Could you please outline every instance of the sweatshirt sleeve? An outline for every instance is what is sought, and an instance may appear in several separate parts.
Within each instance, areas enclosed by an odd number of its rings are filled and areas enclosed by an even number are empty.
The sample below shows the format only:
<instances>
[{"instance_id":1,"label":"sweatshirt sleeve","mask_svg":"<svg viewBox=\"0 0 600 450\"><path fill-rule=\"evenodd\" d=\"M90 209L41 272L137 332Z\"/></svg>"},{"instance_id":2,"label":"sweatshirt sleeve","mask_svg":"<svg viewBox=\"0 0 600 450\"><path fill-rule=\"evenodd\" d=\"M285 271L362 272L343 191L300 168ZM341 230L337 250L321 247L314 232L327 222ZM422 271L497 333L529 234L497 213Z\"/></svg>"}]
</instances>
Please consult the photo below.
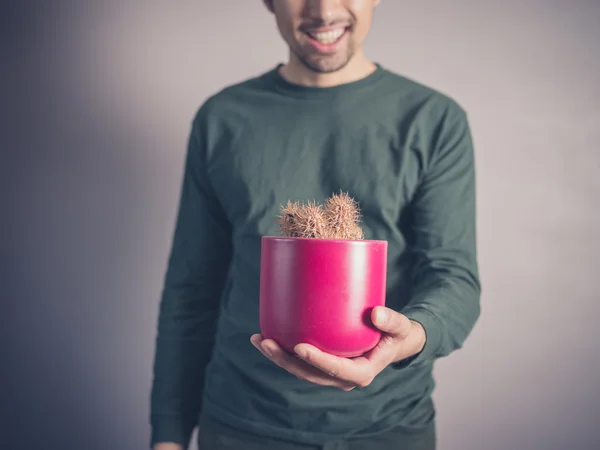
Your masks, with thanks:
<instances>
[{"instance_id":1,"label":"sweatshirt sleeve","mask_svg":"<svg viewBox=\"0 0 600 450\"><path fill-rule=\"evenodd\" d=\"M416 263L414 268L412 294L408 303L401 312L410 319L421 324L426 332L426 343L421 352L413 357L395 364L396 368L431 363L435 358L445 357L455 350L461 348L474 326L480 314L480 285L476 247L476 203L474 154L473 143L469 125L465 112L458 105L448 108L432 134L430 158L421 183L411 204L412 232L412 250Z\"/></svg>"},{"instance_id":2,"label":"sweatshirt sleeve","mask_svg":"<svg viewBox=\"0 0 600 450\"><path fill-rule=\"evenodd\" d=\"M206 139L204 122L200 111L194 120L189 138L175 227L159 307L150 404L151 446L161 442L177 443L187 448L200 412L205 369L211 357L221 296L228 273L231 254L231 231L227 218L209 184L205 167Z\"/></svg>"}]
</instances>

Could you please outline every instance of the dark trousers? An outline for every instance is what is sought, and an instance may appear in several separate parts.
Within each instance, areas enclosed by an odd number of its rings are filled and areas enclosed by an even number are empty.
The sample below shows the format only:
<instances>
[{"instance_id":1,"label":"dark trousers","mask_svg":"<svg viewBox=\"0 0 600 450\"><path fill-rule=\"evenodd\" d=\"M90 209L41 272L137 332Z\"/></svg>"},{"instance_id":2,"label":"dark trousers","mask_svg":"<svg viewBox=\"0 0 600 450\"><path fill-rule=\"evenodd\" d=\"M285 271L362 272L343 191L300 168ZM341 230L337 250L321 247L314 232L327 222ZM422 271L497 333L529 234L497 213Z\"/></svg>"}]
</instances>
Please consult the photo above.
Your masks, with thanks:
<instances>
[{"instance_id":1,"label":"dark trousers","mask_svg":"<svg viewBox=\"0 0 600 450\"><path fill-rule=\"evenodd\" d=\"M363 439L354 439L333 441L321 446L297 444L253 435L229 427L203 414L199 422L198 437L198 450L205 450L436 450L436 434L434 421L426 430L418 433L401 430L393 430L375 438Z\"/></svg>"}]
</instances>

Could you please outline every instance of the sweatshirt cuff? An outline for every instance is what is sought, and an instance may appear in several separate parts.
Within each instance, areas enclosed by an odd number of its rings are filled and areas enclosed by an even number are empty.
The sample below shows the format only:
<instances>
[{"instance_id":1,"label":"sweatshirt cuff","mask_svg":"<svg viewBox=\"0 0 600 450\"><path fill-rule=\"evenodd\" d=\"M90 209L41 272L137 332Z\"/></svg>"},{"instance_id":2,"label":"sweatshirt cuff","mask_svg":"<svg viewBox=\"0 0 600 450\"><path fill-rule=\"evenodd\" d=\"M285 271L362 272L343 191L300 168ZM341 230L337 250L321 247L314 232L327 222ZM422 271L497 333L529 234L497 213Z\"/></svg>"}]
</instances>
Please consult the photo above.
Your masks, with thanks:
<instances>
[{"instance_id":1,"label":"sweatshirt cuff","mask_svg":"<svg viewBox=\"0 0 600 450\"><path fill-rule=\"evenodd\" d=\"M150 448L152 448L159 443L175 443L180 445L184 448L188 447L193 432L196 425L195 421L185 420L176 415L165 415L167 414L153 416L151 426L151 433Z\"/></svg>"},{"instance_id":2,"label":"sweatshirt cuff","mask_svg":"<svg viewBox=\"0 0 600 450\"><path fill-rule=\"evenodd\" d=\"M423 308L418 308L414 307L401 312L411 320L417 322L422 325L426 335L426 340L423 349L417 354L395 363L390 366L396 369L401 369L431 362L435 357L441 345L442 337L441 327L439 321L434 314Z\"/></svg>"}]
</instances>

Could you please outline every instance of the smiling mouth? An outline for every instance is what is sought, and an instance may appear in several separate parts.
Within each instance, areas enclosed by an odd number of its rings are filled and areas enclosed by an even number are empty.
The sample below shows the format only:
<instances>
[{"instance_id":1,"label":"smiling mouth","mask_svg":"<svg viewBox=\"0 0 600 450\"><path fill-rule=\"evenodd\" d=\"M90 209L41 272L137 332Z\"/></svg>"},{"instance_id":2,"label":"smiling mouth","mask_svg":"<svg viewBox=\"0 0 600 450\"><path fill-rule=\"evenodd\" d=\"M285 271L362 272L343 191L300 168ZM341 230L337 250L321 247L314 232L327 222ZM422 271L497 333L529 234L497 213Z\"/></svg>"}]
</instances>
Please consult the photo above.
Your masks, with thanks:
<instances>
[{"instance_id":1,"label":"smiling mouth","mask_svg":"<svg viewBox=\"0 0 600 450\"><path fill-rule=\"evenodd\" d=\"M343 28L338 28L333 30L321 31L305 31L305 32L309 38L321 44L328 45L333 44L340 40L349 28L348 26Z\"/></svg>"}]
</instances>

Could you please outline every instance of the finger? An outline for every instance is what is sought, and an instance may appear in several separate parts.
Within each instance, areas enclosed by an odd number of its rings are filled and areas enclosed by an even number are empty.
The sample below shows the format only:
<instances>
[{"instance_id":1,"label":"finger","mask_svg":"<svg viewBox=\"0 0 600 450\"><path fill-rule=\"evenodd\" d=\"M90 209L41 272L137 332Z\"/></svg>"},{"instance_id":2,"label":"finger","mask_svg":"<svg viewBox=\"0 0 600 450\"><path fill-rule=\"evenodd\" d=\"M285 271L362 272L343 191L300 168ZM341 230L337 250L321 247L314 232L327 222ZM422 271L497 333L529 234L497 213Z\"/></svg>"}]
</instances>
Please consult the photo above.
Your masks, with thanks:
<instances>
[{"instance_id":1,"label":"finger","mask_svg":"<svg viewBox=\"0 0 600 450\"><path fill-rule=\"evenodd\" d=\"M382 370L394 361L399 361L416 353L415 348L418 348L419 333L414 331L416 326L409 320L410 328L407 335L400 333L396 335L384 333L375 348L364 356L369 360L380 370Z\"/></svg>"},{"instance_id":2,"label":"finger","mask_svg":"<svg viewBox=\"0 0 600 450\"><path fill-rule=\"evenodd\" d=\"M262 347L262 343L263 339L261 335L260 334L256 334L251 336L250 340L254 347L261 352L262 355L270 360L269 356Z\"/></svg>"},{"instance_id":3,"label":"finger","mask_svg":"<svg viewBox=\"0 0 600 450\"><path fill-rule=\"evenodd\" d=\"M373 379L376 373L373 365L365 358L356 358L352 359L339 357L326 353L311 345L307 344L299 344L294 349L299 358L333 378L339 380L344 383L363 387L368 385Z\"/></svg>"},{"instance_id":4,"label":"finger","mask_svg":"<svg viewBox=\"0 0 600 450\"><path fill-rule=\"evenodd\" d=\"M410 320L405 316L387 307L378 306L373 309L371 317L374 325L380 330L397 338L404 339L409 335L412 326Z\"/></svg>"},{"instance_id":5,"label":"finger","mask_svg":"<svg viewBox=\"0 0 600 450\"><path fill-rule=\"evenodd\" d=\"M406 352L404 348L406 341L388 334L384 334L376 346L364 356L372 365L377 374L385 368L402 356ZM409 356L407 352L406 356Z\"/></svg>"},{"instance_id":6,"label":"finger","mask_svg":"<svg viewBox=\"0 0 600 450\"><path fill-rule=\"evenodd\" d=\"M334 386L346 390L353 387L341 381L330 376L305 362L299 358L285 351L273 340L268 339L261 342L260 349L263 353L268 358L280 367L299 378L310 382L316 384L324 386Z\"/></svg>"},{"instance_id":7,"label":"finger","mask_svg":"<svg viewBox=\"0 0 600 450\"><path fill-rule=\"evenodd\" d=\"M250 337L251 344L252 343L256 348L256 346L260 346L260 345L263 340L262 335L260 334L255 334Z\"/></svg>"}]
</instances>

